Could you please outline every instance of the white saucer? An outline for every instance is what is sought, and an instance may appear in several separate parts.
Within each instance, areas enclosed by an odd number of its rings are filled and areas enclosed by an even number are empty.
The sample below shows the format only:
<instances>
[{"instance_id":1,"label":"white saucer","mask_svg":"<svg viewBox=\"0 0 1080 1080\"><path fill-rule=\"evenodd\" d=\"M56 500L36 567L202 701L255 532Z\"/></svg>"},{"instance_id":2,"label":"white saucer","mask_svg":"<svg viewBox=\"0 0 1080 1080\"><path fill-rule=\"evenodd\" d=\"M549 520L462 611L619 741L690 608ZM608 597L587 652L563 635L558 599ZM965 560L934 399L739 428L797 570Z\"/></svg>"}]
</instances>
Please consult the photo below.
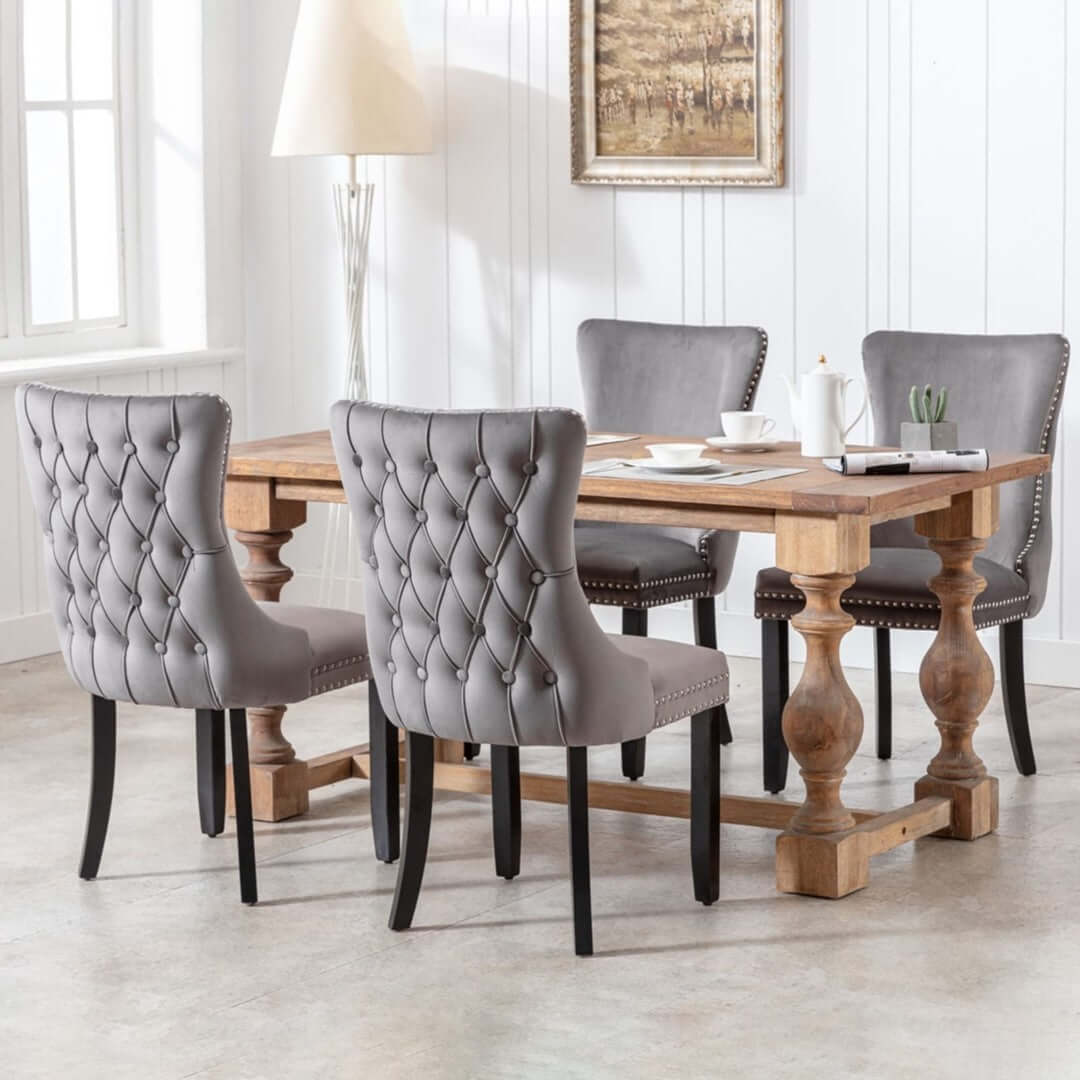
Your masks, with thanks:
<instances>
[{"instance_id":1,"label":"white saucer","mask_svg":"<svg viewBox=\"0 0 1080 1080\"><path fill-rule=\"evenodd\" d=\"M687 464L663 464L652 458L639 458L635 459L626 459L626 465L658 472L681 473L694 473L706 471L717 467L718 463L714 460L703 458Z\"/></svg>"},{"instance_id":2,"label":"white saucer","mask_svg":"<svg viewBox=\"0 0 1080 1080\"><path fill-rule=\"evenodd\" d=\"M708 446L728 452L763 452L774 448L782 442L781 438L768 437L752 441L741 441L722 436L712 436L705 439Z\"/></svg>"}]
</instances>

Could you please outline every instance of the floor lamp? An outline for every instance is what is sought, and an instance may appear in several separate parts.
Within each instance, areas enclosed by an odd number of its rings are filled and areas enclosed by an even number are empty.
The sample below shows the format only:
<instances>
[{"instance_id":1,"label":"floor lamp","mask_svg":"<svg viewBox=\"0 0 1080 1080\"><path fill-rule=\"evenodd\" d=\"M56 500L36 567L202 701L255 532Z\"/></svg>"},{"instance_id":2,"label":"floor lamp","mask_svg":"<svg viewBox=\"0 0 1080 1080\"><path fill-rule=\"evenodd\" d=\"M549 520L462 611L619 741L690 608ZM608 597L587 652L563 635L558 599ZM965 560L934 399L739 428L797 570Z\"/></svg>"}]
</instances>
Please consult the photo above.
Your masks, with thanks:
<instances>
[{"instance_id":1,"label":"floor lamp","mask_svg":"<svg viewBox=\"0 0 1080 1080\"><path fill-rule=\"evenodd\" d=\"M368 397L369 385L363 345L363 308L374 185L357 183L356 160L359 155L415 154L431 152L431 127L398 0L301 0L292 42L271 152L272 156L347 155L349 170L348 181L332 187L343 264L347 331L343 396L362 399ZM338 575L339 533L350 521L344 506L330 507L319 600L327 603ZM353 544L347 537L347 556L351 561Z\"/></svg>"}]
</instances>

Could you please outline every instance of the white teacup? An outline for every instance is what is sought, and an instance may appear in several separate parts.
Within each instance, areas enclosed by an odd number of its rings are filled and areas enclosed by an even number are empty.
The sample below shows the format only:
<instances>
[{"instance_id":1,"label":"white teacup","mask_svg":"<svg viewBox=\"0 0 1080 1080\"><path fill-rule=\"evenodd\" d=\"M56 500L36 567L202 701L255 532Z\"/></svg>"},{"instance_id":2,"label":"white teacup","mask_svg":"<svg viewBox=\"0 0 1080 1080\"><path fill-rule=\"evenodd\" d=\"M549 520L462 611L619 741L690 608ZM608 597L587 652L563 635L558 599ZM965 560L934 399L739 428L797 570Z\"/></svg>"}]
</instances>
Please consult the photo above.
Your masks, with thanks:
<instances>
[{"instance_id":1,"label":"white teacup","mask_svg":"<svg viewBox=\"0 0 1080 1080\"><path fill-rule=\"evenodd\" d=\"M721 417L724 433L727 438L740 442L757 442L764 438L775 426L775 421L767 417L764 413L741 411L721 412Z\"/></svg>"},{"instance_id":2,"label":"white teacup","mask_svg":"<svg viewBox=\"0 0 1080 1080\"><path fill-rule=\"evenodd\" d=\"M702 443L667 443L647 445L646 449L659 464L672 467L693 465L699 461L702 453L707 447Z\"/></svg>"}]
</instances>

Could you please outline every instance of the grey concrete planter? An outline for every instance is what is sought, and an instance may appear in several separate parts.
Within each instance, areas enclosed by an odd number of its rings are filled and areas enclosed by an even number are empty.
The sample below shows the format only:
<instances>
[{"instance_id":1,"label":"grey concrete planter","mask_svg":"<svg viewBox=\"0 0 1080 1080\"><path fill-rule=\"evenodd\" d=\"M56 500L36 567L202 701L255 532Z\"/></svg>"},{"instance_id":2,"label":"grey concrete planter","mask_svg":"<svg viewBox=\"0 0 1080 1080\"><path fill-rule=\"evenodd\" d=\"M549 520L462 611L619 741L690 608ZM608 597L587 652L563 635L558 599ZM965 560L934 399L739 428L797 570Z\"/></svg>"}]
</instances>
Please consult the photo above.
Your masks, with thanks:
<instances>
[{"instance_id":1,"label":"grey concrete planter","mask_svg":"<svg viewBox=\"0 0 1080 1080\"><path fill-rule=\"evenodd\" d=\"M901 449L906 451L929 450L959 450L957 421L944 421L936 423L901 422Z\"/></svg>"}]
</instances>

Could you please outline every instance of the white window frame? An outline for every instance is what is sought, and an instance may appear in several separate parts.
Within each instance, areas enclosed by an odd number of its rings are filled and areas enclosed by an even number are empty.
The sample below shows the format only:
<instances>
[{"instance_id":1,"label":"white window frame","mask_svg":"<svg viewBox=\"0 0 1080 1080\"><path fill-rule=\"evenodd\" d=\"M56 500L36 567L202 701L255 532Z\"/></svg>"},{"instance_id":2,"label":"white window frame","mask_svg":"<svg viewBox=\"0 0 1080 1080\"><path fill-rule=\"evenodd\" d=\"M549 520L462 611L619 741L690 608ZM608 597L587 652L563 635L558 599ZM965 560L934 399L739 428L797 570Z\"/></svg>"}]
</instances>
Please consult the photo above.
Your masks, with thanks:
<instances>
[{"instance_id":1,"label":"white window frame","mask_svg":"<svg viewBox=\"0 0 1080 1080\"><path fill-rule=\"evenodd\" d=\"M24 93L22 34L22 9L27 0L0 0L0 277L0 366L8 360L144 345L140 315L138 222L139 212L136 84L137 0L114 0L114 101L95 102L83 101L25 102ZM77 110L90 107L111 109L114 117L118 211L117 216L120 314L116 317L32 326L30 308L28 222L25 159L25 118L28 112L46 109L65 112L69 119L69 175L73 175L74 161L70 148L73 135L72 116ZM74 209L72 219L72 267L73 313L77 315L78 271L74 237ZM68 42L68 88L71 92L71 50ZM70 179L72 204L74 208L74 185ZM70 37L70 8L68 4L68 33Z\"/></svg>"}]
</instances>

